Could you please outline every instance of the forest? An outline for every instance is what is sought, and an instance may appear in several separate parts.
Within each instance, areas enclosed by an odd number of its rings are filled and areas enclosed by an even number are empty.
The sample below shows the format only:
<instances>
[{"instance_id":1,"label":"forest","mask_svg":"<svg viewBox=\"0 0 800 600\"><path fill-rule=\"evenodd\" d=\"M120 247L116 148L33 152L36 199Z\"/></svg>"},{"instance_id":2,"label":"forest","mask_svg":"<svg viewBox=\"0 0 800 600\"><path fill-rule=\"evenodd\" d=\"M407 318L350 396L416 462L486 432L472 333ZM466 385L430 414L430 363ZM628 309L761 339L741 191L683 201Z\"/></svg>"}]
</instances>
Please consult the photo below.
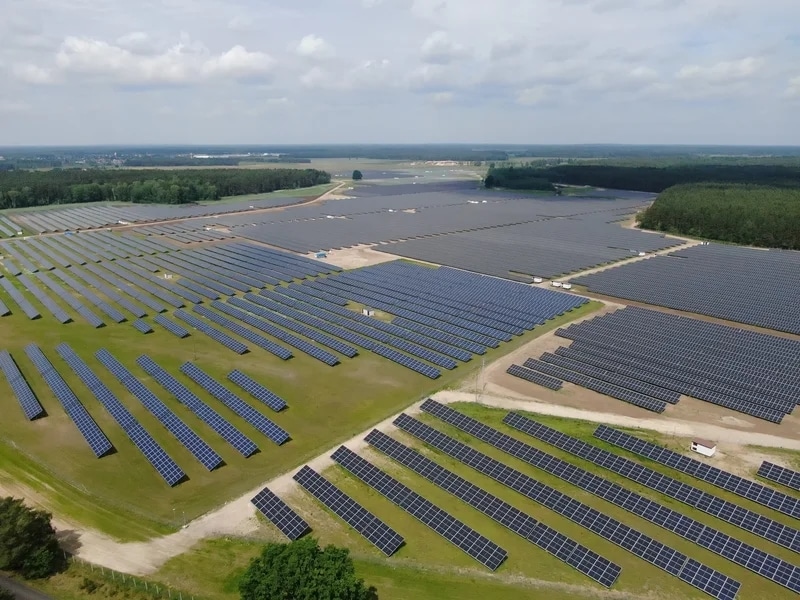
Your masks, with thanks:
<instances>
[{"instance_id":1,"label":"forest","mask_svg":"<svg viewBox=\"0 0 800 600\"><path fill-rule=\"evenodd\" d=\"M330 182L330 174L316 169L212 169L190 170L147 170L55 169L47 171L31 171L19 170L0 173L0 209L59 204L107 201L116 202L181 204L205 200L217 200L223 197L265 193L279 190L303 188Z\"/></svg>"},{"instance_id":2,"label":"forest","mask_svg":"<svg viewBox=\"0 0 800 600\"><path fill-rule=\"evenodd\" d=\"M660 194L657 200L638 217L642 228L753 246L800 250L800 189L739 184L716 184L707 183L675 186Z\"/></svg>"},{"instance_id":3,"label":"forest","mask_svg":"<svg viewBox=\"0 0 800 600\"><path fill-rule=\"evenodd\" d=\"M540 170L523 167L495 167L491 166L484 180L484 186L487 188L494 188L494 187L517 190L524 190L555 191L555 187L547 178L542 176Z\"/></svg>"}]
</instances>

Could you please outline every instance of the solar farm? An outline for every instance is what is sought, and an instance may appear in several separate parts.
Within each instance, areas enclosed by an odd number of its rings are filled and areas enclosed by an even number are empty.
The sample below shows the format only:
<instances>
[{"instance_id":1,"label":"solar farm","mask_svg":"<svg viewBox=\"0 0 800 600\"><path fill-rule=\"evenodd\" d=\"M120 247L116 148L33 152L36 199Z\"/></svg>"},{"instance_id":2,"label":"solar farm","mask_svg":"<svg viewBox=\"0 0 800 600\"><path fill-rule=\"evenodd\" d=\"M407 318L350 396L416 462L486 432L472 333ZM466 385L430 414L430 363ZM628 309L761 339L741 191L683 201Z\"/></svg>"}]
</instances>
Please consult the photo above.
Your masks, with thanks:
<instances>
[{"instance_id":1,"label":"solar farm","mask_svg":"<svg viewBox=\"0 0 800 600\"><path fill-rule=\"evenodd\" d=\"M797 308L787 301L800 277L800 259L793 253L693 243L624 226L653 196L613 190L567 198L480 191L470 181L406 182L357 185L345 196L304 204L291 197L185 208L107 204L10 213L0 219L0 438L4 473L37 492L49 510L125 544L153 540L235 508L234 526L259 539L294 540L309 534L346 546L359 558L415 568L425 563L473 576L523 579L584 588L588 598L606 590L645 597L654 589L680 598L793 598L800 592L800 464L768 452L748 467L689 454L684 443L651 432L687 424L800 440L795 408L800 400L800 343ZM642 431L613 425L618 417L643 423ZM573 289L553 287L552 282L572 281ZM370 259L355 268L350 256Z\"/></svg>"}]
</instances>

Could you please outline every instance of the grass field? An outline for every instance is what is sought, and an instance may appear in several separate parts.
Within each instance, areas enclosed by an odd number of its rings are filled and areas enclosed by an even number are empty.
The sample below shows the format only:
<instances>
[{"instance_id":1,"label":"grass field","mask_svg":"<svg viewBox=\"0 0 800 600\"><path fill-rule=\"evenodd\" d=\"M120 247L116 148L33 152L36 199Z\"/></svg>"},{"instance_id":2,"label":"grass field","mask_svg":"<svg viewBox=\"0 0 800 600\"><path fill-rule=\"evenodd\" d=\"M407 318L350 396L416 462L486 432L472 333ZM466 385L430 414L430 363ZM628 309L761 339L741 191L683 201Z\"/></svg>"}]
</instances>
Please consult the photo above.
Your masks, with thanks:
<instances>
[{"instance_id":1,"label":"grass field","mask_svg":"<svg viewBox=\"0 0 800 600\"><path fill-rule=\"evenodd\" d=\"M481 363L475 359L434 381L367 351L332 368L298 351L285 362L252 345L252 352L240 357L198 332L181 341L157 325L154 333L144 336L127 323L95 330L76 315L73 323L61 326L25 291L44 316L31 322L20 313L0 319L0 348L10 350L49 416L30 422L25 420L4 377L0 379L0 458L0 482L22 484L35 491L50 510L62 518L76 521L124 540L139 540L169 531L276 476L418 400L469 375ZM292 435L292 440L279 448L180 373L179 365L191 360L221 382L232 369L240 369L288 401L289 408L278 415L262 410ZM171 490L53 349L59 342L68 342L186 472L189 479ZM209 474L93 356L101 347L110 351L222 455L226 465ZM134 362L141 353L149 355L258 444L262 451L246 460L152 380ZM118 452L97 460L24 353L24 347L32 342L40 346L112 442ZM595 302L487 353L487 362L572 318L596 309ZM69 315L74 311L58 300Z\"/></svg>"},{"instance_id":2,"label":"grass field","mask_svg":"<svg viewBox=\"0 0 800 600\"><path fill-rule=\"evenodd\" d=\"M310 496L299 489L285 499L307 520L322 544L332 543L349 547L365 580L378 588L381 599L488 598L594 598L606 595L600 586L422 478L369 448L361 455L506 549L510 558L493 574L338 466L327 469L324 475L403 535L407 544L388 559ZM396 430L391 435L493 494L620 565L623 572L609 597L668 599L707 599L705 594L545 508ZM513 458L424 414L420 420L541 481L742 582L739 600L787 599L796 597L791 592L638 517ZM214 600L235 599L235 580L258 550L256 541L208 540L190 552L167 563L155 578L166 583L183 582L184 588L193 591L205 590ZM468 403L455 408L551 454L596 473L693 518L793 563L794 553L780 547L553 448L501 424L506 412ZM645 460L650 467L780 521L791 524L789 518ZM558 418L531 416L538 421L606 449L612 448L592 437L596 424ZM263 540L281 540L281 536L271 524L262 525ZM653 434L642 436L671 446L675 441Z\"/></svg>"}]
</instances>

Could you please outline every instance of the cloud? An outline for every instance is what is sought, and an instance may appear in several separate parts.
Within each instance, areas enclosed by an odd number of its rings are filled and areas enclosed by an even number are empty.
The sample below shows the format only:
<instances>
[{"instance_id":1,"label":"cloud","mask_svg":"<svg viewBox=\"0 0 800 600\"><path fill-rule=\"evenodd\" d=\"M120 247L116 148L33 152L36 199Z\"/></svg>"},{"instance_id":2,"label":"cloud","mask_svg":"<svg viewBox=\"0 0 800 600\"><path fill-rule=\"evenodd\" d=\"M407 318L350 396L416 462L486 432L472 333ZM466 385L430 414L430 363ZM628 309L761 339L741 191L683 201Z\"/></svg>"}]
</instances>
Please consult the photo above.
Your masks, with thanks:
<instances>
[{"instance_id":1,"label":"cloud","mask_svg":"<svg viewBox=\"0 0 800 600\"><path fill-rule=\"evenodd\" d=\"M757 74L764 62L760 59L753 57L748 57L735 61L724 61L708 66L693 64L682 67L676 74L677 80L690 80L703 81L711 83L728 83L750 78Z\"/></svg>"},{"instance_id":2,"label":"cloud","mask_svg":"<svg viewBox=\"0 0 800 600\"><path fill-rule=\"evenodd\" d=\"M515 56L521 53L525 47L525 43L521 39L509 36L505 36L492 44L490 52L490 58L493 60L501 60Z\"/></svg>"},{"instance_id":3,"label":"cloud","mask_svg":"<svg viewBox=\"0 0 800 600\"><path fill-rule=\"evenodd\" d=\"M295 51L301 57L315 60L332 58L335 53L333 47L322 38L312 34L303 37L297 45Z\"/></svg>"},{"instance_id":4,"label":"cloud","mask_svg":"<svg viewBox=\"0 0 800 600\"><path fill-rule=\"evenodd\" d=\"M516 97L516 102L521 105L526 106L534 106L543 104L552 100L554 87L549 85L539 85L537 86L523 89L519 91Z\"/></svg>"},{"instance_id":5,"label":"cloud","mask_svg":"<svg viewBox=\"0 0 800 600\"><path fill-rule=\"evenodd\" d=\"M800 75L789 80L786 88L783 95L785 98L794 99L800 99Z\"/></svg>"},{"instance_id":6,"label":"cloud","mask_svg":"<svg viewBox=\"0 0 800 600\"><path fill-rule=\"evenodd\" d=\"M421 55L423 62L431 64L448 64L457 60L466 58L468 54L467 48L451 40L447 32L440 30L433 33L425 39L421 47Z\"/></svg>"},{"instance_id":7,"label":"cloud","mask_svg":"<svg viewBox=\"0 0 800 600\"><path fill-rule=\"evenodd\" d=\"M16 65L13 69L13 73L16 79L24 83L35 85L43 85L53 83L53 76L51 71L32 64L26 64L22 65Z\"/></svg>"},{"instance_id":8,"label":"cloud","mask_svg":"<svg viewBox=\"0 0 800 600\"><path fill-rule=\"evenodd\" d=\"M454 100L454 96L453 92L446 91L434 93L431 98L433 102L440 105L449 104Z\"/></svg>"},{"instance_id":9,"label":"cloud","mask_svg":"<svg viewBox=\"0 0 800 600\"><path fill-rule=\"evenodd\" d=\"M202 66L202 71L205 75L238 78L246 78L264 76L269 74L273 68L275 61L271 56L261 52L251 52L242 46L237 45L219 56L207 60Z\"/></svg>"},{"instance_id":10,"label":"cloud","mask_svg":"<svg viewBox=\"0 0 800 600\"><path fill-rule=\"evenodd\" d=\"M10 115L28 112L32 109L29 104L17 101L0 99L0 114L8 114Z\"/></svg>"}]
</instances>

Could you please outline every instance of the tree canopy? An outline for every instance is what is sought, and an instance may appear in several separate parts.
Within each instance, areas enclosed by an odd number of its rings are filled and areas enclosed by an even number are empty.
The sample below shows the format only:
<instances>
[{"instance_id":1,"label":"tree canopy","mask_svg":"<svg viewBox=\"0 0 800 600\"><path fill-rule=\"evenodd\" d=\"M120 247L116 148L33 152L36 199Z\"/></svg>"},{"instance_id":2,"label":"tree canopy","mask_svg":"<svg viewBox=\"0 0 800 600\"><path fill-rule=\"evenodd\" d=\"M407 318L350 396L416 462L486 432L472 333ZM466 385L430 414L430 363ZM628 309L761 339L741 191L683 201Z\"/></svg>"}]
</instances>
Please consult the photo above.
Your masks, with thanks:
<instances>
[{"instance_id":1,"label":"tree canopy","mask_svg":"<svg viewBox=\"0 0 800 600\"><path fill-rule=\"evenodd\" d=\"M240 581L239 586L242 600L378 600L375 589L366 587L362 579L357 578L352 560L347 549L330 546L321 549L313 537L308 536L288 544L269 543L259 556L254 558Z\"/></svg>"},{"instance_id":2,"label":"tree canopy","mask_svg":"<svg viewBox=\"0 0 800 600\"><path fill-rule=\"evenodd\" d=\"M658 198L639 218L641 226L645 228L747 245L800 250L800 189L777 188L762 186L718 184L677 185L660 194Z\"/></svg>"},{"instance_id":3,"label":"tree canopy","mask_svg":"<svg viewBox=\"0 0 800 600\"><path fill-rule=\"evenodd\" d=\"M15 572L28 579L45 577L61 569L64 563L64 556L59 547L55 531L51 524L51 515L47 512L27 507L21 499L7 497L0 500L0 569Z\"/></svg>"},{"instance_id":4,"label":"tree canopy","mask_svg":"<svg viewBox=\"0 0 800 600\"><path fill-rule=\"evenodd\" d=\"M484 186L487 188L497 187L518 190L528 190L555 191L555 188L552 183L542 176L541 170L510 166L508 167L498 167L490 168L484 180Z\"/></svg>"},{"instance_id":5,"label":"tree canopy","mask_svg":"<svg viewBox=\"0 0 800 600\"><path fill-rule=\"evenodd\" d=\"M353 171L352 178L353 180L358 181L363 179L363 175L361 171L357 169Z\"/></svg>"},{"instance_id":6,"label":"tree canopy","mask_svg":"<svg viewBox=\"0 0 800 600\"><path fill-rule=\"evenodd\" d=\"M0 587L0 600L15 600L15 595L10 591L2 587Z\"/></svg>"},{"instance_id":7,"label":"tree canopy","mask_svg":"<svg viewBox=\"0 0 800 600\"><path fill-rule=\"evenodd\" d=\"M0 172L0 209L68 203L78 203L104 201L119 202L180 204L206 200L216 200L222 197L272 192L277 190L302 188L331 182L329 173L313 169L194 169L145 170L123 169L55 169L48 171L17 171Z\"/></svg>"}]
</instances>

